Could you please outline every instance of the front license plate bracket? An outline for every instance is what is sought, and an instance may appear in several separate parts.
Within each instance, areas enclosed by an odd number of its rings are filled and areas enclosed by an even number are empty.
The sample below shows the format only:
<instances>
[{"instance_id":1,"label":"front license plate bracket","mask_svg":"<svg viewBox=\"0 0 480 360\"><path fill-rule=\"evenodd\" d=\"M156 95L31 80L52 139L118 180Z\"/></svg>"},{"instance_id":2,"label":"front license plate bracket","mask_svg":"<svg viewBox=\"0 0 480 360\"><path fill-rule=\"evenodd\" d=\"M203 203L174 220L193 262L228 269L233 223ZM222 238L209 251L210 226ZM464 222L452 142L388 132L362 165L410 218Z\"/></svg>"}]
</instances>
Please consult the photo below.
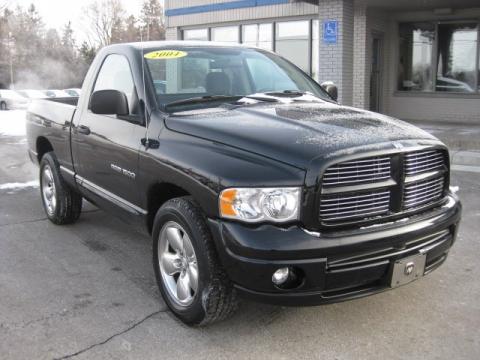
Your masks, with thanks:
<instances>
[{"instance_id":1,"label":"front license plate bracket","mask_svg":"<svg viewBox=\"0 0 480 360\"><path fill-rule=\"evenodd\" d=\"M392 272L390 284L392 288L404 285L409 283L423 276L425 268L426 260L426 254L419 254L405 258L399 259L394 262Z\"/></svg>"}]
</instances>

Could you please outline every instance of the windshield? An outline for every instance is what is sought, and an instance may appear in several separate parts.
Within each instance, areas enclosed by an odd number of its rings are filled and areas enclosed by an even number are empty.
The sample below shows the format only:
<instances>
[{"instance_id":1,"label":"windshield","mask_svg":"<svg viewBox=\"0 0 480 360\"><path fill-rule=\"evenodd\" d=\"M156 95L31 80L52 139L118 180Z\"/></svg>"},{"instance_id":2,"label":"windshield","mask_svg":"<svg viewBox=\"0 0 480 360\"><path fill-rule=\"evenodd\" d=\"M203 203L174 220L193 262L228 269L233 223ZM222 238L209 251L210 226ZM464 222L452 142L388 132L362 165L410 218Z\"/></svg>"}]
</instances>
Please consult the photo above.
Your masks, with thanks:
<instances>
[{"instance_id":1,"label":"windshield","mask_svg":"<svg viewBox=\"0 0 480 360\"><path fill-rule=\"evenodd\" d=\"M216 47L179 47L156 50L147 50L144 55L153 83L160 106L164 108L169 104L191 98L223 96L246 96L260 93L307 92L326 100L331 100L319 85L300 70L285 60L271 53L257 49L246 48ZM212 102L198 102L195 107L217 106Z\"/></svg>"}]
</instances>

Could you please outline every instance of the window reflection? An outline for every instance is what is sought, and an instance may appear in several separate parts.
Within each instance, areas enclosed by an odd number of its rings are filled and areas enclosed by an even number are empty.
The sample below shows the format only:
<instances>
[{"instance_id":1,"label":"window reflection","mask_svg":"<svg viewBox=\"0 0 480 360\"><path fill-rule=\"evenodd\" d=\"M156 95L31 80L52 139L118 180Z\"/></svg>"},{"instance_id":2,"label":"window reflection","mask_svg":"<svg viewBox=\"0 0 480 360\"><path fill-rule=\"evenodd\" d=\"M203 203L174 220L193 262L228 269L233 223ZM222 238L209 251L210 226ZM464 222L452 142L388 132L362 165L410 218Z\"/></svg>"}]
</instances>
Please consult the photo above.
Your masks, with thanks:
<instances>
[{"instance_id":1,"label":"window reflection","mask_svg":"<svg viewBox=\"0 0 480 360\"><path fill-rule=\"evenodd\" d=\"M411 23L409 24L400 24L399 34L400 48L398 70L398 89L405 91L429 91L433 90L432 52L435 36L435 26L431 23Z\"/></svg>"},{"instance_id":2,"label":"window reflection","mask_svg":"<svg viewBox=\"0 0 480 360\"><path fill-rule=\"evenodd\" d=\"M186 40L197 40L208 41L208 29L193 29L189 30L184 30L183 33L183 39Z\"/></svg>"},{"instance_id":3,"label":"window reflection","mask_svg":"<svg viewBox=\"0 0 480 360\"><path fill-rule=\"evenodd\" d=\"M292 62L305 72L310 74L309 63L309 21L292 21L288 22L283 22L277 23L276 34L276 52Z\"/></svg>"},{"instance_id":4,"label":"window reflection","mask_svg":"<svg viewBox=\"0 0 480 360\"><path fill-rule=\"evenodd\" d=\"M225 27L220 27L212 28L211 31L212 41L225 42L238 43L239 41L239 27L237 26L229 26Z\"/></svg>"},{"instance_id":5,"label":"window reflection","mask_svg":"<svg viewBox=\"0 0 480 360\"><path fill-rule=\"evenodd\" d=\"M243 25L243 33L242 40L243 38L243 43L252 46L256 46L268 50L273 50L273 43L272 39L273 33L272 28L272 24L251 24L249 25Z\"/></svg>"},{"instance_id":6,"label":"window reflection","mask_svg":"<svg viewBox=\"0 0 480 360\"><path fill-rule=\"evenodd\" d=\"M459 21L455 22L441 22L437 23L431 22L400 24L399 30L400 40L397 90L408 91L430 91L467 93L476 92L480 88L476 78L480 77L478 64L477 63L478 33L479 23L470 21ZM432 51L436 48L436 54Z\"/></svg>"},{"instance_id":7,"label":"window reflection","mask_svg":"<svg viewBox=\"0 0 480 360\"><path fill-rule=\"evenodd\" d=\"M436 90L444 92L475 92L476 70L477 35L478 33L477 24L467 23L462 24L438 24L438 57Z\"/></svg>"}]
</instances>

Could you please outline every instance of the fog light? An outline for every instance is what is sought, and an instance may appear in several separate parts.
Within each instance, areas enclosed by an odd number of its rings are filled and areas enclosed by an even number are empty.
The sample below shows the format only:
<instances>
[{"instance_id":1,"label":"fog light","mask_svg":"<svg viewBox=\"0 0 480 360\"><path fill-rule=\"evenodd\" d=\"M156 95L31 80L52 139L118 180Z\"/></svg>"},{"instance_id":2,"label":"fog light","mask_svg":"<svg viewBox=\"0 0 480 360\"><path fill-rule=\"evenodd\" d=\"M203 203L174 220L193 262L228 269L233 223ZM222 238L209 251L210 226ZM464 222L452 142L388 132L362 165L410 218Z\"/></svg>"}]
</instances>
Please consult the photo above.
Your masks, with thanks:
<instances>
[{"instance_id":1,"label":"fog light","mask_svg":"<svg viewBox=\"0 0 480 360\"><path fill-rule=\"evenodd\" d=\"M288 267L284 267L286 268L281 268L275 271L273 275L272 276L272 282L276 285L278 286L283 284L288 280L290 273L290 271Z\"/></svg>"}]
</instances>

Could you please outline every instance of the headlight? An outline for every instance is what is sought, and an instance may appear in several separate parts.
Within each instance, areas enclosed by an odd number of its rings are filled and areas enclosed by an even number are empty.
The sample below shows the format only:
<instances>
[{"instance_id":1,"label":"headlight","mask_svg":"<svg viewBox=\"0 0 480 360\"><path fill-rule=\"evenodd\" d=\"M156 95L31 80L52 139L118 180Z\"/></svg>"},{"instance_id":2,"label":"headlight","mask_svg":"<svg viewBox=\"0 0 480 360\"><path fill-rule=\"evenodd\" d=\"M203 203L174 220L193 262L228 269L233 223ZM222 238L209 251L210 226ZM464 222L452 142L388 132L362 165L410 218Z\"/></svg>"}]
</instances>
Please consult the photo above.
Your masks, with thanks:
<instances>
[{"instance_id":1,"label":"headlight","mask_svg":"<svg viewBox=\"0 0 480 360\"><path fill-rule=\"evenodd\" d=\"M222 191L219 200L220 215L225 218L241 220L247 222L259 222L263 221L284 222L298 219L299 215L299 208L301 192L301 188L230 188Z\"/></svg>"}]
</instances>

